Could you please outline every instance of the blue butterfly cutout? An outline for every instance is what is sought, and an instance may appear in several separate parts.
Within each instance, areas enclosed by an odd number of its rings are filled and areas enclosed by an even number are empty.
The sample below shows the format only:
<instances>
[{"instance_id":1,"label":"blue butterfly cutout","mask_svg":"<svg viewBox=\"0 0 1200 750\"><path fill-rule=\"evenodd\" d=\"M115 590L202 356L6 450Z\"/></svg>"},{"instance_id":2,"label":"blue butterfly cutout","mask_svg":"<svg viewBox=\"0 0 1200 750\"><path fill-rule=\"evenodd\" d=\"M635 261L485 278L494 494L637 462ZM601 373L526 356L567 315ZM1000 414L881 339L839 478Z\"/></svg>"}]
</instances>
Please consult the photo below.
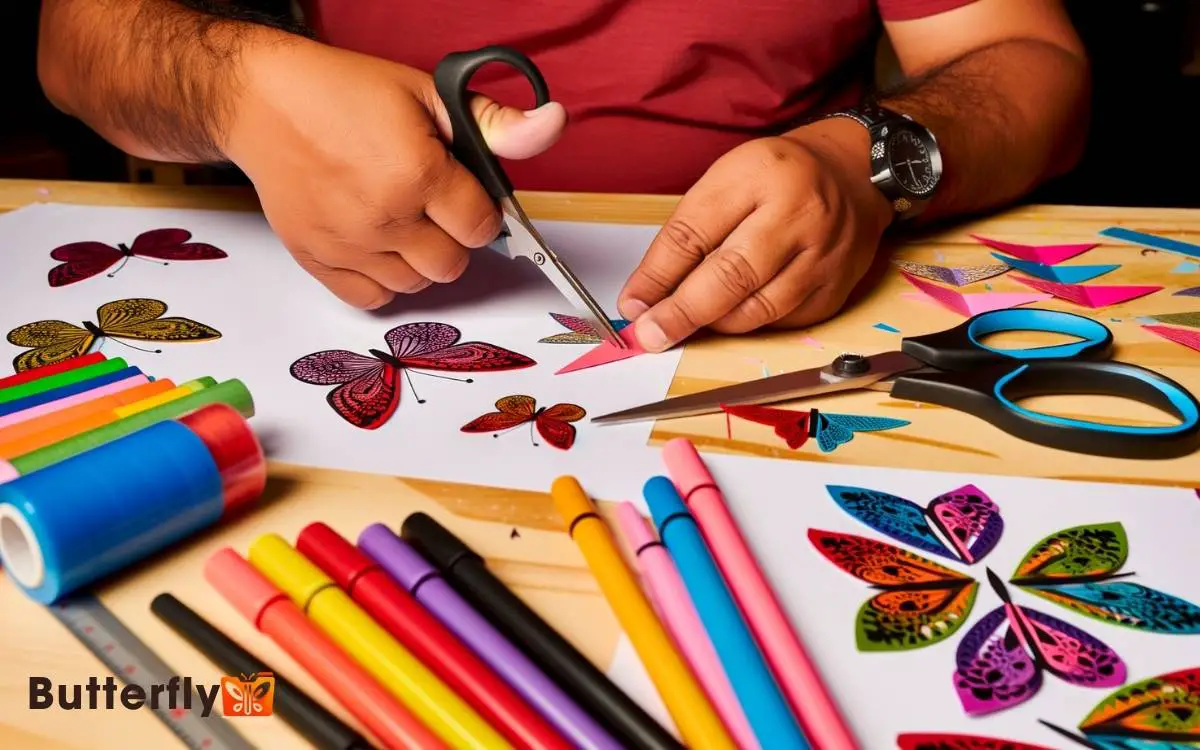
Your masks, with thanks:
<instances>
[{"instance_id":1,"label":"blue butterfly cutout","mask_svg":"<svg viewBox=\"0 0 1200 750\"><path fill-rule=\"evenodd\" d=\"M810 433L816 440L820 451L827 453L853 440L854 434L860 432L873 432L893 429L909 425L909 421L891 418L827 413L812 408L809 424Z\"/></svg>"}]
</instances>

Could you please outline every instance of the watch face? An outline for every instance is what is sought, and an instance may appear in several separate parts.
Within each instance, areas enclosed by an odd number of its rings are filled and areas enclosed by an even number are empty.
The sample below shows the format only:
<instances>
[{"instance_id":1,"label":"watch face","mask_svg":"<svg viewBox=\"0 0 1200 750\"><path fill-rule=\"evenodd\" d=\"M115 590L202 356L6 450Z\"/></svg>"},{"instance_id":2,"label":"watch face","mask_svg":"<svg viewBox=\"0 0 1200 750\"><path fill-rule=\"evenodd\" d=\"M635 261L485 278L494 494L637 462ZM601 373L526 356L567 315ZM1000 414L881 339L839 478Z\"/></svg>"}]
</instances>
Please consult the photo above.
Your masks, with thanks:
<instances>
[{"instance_id":1,"label":"watch face","mask_svg":"<svg viewBox=\"0 0 1200 750\"><path fill-rule=\"evenodd\" d=\"M924 140L917 132L904 128L897 128L889 135L888 152L889 168L893 179L909 192L919 197L932 192L938 181L938 175L934 157Z\"/></svg>"}]
</instances>

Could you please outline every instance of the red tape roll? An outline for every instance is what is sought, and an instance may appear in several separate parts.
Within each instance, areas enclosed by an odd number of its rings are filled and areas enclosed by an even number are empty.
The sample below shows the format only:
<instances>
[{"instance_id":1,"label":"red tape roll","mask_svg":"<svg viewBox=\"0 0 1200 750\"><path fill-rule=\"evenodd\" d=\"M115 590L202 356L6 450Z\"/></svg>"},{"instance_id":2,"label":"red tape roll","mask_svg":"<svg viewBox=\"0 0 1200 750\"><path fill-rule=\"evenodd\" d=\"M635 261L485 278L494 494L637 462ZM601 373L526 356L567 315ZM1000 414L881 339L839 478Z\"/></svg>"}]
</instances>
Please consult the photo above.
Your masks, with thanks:
<instances>
[{"instance_id":1,"label":"red tape roll","mask_svg":"<svg viewBox=\"0 0 1200 750\"><path fill-rule=\"evenodd\" d=\"M183 416L178 420L201 439L213 457L222 478L225 515L260 497L265 488L267 472L264 452L249 423L237 410L225 403L213 403Z\"/></svg>"}]
</instances>

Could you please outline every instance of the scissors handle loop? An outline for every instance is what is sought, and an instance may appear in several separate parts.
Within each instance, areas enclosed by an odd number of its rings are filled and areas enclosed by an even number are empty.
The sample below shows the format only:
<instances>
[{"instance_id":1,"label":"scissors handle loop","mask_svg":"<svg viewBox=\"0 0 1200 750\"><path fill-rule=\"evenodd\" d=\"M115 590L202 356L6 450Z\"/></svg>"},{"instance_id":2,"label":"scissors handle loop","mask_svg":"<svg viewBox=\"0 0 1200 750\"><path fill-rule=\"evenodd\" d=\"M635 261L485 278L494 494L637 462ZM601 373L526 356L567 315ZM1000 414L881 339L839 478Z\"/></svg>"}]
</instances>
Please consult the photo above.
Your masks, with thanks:
<instances>
[{"instance_id":1,"label":"scissors handle loop","mask_svg":"<svg viewBox=\"0 0 1200 750\"><path fill-rule=\"evenodd\" d=\"M471 110L468 86L471 78L483 65L495 62L508 64L522 74L534 88L536 106L542 106L550 101L548 86L541 72L527 56L512 48L494 45L475 50L451 53L441 60L434 71L435 87L448 112L453 134L451 150L456 159L475 176L494 199L499 200L513 196L513 188L505 172L488 145Z\"/></svg>"},{"instance_id":2,"label":"scissors handle loop","mask_svg":"<svg viewBox=\"0 0 1200 750\"><path fill-rule=\"evenodd\" d=\"M1200 448L1200 402L1180 384L1158 373L1128 363L1059 359L1020 363L996 364L968 372L946 372L897 377L893 385L892 396L942 406L969 413L1018 438L1045 446L1078 453L1119 458L1164 459L1188 455ZM1018 404L1019 399L1047 395L1104 395L1128 399L1160 409L1179 419L1179 424L1143 426L1111 424L1042 413Z\"/></svg>"},{"instance_id":3,"label":"scissors handle loop","mask_svg":"<svg viewBox=\"0 0 1200 750\"><path fill-rule=\"evenodd\" d=\"M948 330L926 335L907 338L901 344L902 351L938 369L961 372L992 364L1063 359L1099 360L1108 358L1112 353L1113 337L1110 329L1093 319L1066 312L1036 309L1002 309L979 314ZM1045 332L1073 336L1080 340L1046 346L1004 349L990 346L982 340L991 334L1015 331Z\"/></svg>"}]
</instances>

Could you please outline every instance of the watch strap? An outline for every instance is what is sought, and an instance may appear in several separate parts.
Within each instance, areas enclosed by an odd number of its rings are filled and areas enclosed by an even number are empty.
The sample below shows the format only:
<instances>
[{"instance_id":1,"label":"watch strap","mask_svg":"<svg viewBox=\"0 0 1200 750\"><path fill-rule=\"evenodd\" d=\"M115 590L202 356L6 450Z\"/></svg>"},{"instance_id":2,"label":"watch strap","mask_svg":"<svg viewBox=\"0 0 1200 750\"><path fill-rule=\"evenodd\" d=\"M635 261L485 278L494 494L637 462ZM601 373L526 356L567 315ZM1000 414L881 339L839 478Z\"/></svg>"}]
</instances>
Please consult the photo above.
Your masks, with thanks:
<instances>
[{"instance_id":1,"label":"watch strap","mask_svg":"<svg viewBox=\"0 0 1200 750\"><path fill-rule=\"evenodd\" d=\"M869 102L865 102L856 106L829 114L827 117L844 117L854 120L867 129L872 130L901 116L884 108Z\"/></svg>"}]
</instances>

